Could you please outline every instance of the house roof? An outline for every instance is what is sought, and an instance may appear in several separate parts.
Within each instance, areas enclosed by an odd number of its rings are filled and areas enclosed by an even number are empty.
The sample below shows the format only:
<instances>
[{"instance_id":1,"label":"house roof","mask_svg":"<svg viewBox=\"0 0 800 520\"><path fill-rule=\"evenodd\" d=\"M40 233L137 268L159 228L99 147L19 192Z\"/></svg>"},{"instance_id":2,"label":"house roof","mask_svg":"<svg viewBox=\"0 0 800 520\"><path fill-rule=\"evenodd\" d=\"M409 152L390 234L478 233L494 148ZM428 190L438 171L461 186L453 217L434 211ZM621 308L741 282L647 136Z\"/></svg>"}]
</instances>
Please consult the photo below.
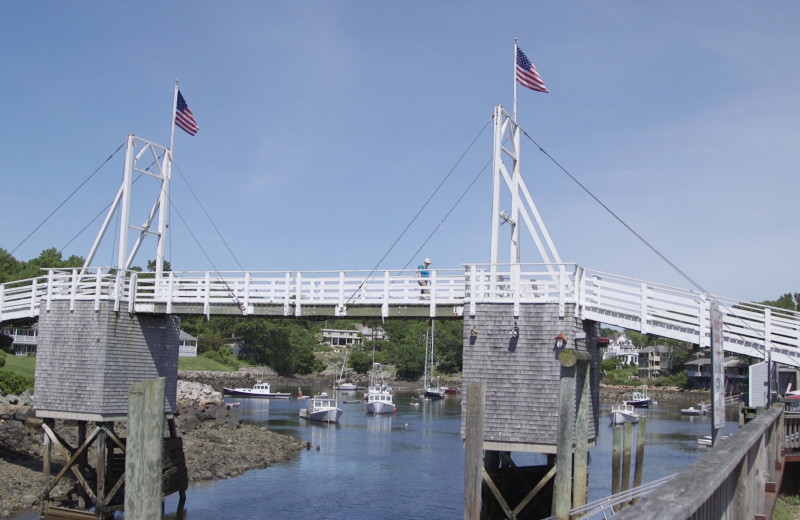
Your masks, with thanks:
<instances>
[{"instance_id":1,"label":"house roof","mask_svg":"<svg viewBox=\"0 0 800 520\"><path fill-rule=\"evenodd\" d=\"M181 341L197 341L197 338L189 334L182 330L178 331L180 332L179 339Z\"/></svg>"}]
</instances>

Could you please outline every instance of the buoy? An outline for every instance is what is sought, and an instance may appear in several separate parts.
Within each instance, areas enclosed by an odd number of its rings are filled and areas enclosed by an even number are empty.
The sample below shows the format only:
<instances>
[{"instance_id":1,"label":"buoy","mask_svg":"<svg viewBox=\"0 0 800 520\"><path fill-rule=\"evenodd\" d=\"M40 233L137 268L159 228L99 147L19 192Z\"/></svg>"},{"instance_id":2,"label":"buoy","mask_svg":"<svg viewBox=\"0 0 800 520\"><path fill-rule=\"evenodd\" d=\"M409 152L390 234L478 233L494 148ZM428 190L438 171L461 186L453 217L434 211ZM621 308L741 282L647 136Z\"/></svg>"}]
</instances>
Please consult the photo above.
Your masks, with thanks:
<instances>
[{"instance_id":1,"label":"buoy","mask_svg":"<svg viewBox=\"0 0 800 520\"><path fill-rule=\"evenodd\" d=\"M318 444L316 447L316 451L320 452L318 451L320 451L320 447Z\"/></svg>"}]
</instances>

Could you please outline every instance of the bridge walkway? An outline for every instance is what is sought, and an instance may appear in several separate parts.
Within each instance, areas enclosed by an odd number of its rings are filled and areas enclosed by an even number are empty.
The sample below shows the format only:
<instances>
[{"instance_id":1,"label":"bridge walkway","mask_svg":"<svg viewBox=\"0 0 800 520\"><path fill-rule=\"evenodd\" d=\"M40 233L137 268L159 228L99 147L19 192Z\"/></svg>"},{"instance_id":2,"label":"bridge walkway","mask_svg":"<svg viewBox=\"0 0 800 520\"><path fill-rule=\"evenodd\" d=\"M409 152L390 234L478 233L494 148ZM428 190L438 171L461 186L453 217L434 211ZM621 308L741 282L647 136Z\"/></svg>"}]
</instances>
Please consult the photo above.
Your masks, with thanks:
<instances>
[{"instance_id":1,"label":"bridge walkway","mask_svg":"<svg viewBox=\"0 0 800 520\"><path fill-rule=\"evenodd\" d=\"M50 269L45 276L0 285L0 322L35 317L48 310L53 299L115 301L115 309L133 313L323 317L461 317L465 311L473 316L478 303L512 304L516 316L522 304L557 303L562 316L566 305L575 305L580 318L709 347L710 343L710 305L715 301L723 315L724 350L762 359L768 350L774 362L800 366L800 313L588 269L575 264L467 264L461 269L433 270L424 294L416 270L354 271L222 272L169 272L158 278L154 274L99 268L75 269Z\"/></svg>"}]
</instances>

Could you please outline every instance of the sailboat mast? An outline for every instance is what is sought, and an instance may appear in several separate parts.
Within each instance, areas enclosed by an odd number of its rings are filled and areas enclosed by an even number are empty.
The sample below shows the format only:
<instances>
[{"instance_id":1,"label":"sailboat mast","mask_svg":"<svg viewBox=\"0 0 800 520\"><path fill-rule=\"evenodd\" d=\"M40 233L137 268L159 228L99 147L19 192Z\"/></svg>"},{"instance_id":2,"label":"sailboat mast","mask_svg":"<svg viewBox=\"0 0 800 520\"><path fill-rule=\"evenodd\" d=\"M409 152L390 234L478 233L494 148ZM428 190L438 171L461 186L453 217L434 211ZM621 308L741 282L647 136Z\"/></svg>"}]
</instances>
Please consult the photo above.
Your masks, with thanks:
<instances>
[{"instance_id":1,"label":"sailboat mast","mask_svg":"<svg viewBox=\"0 0 800 520\"><path fill-rule=\"evenodd\" d=\"M426 330L425 337L425 346L424 369L424 389L427 389L428 385L427 375L428 361L428 336L429 332Z\"/></svg>"},{"instance_id":2,"label":"sailboat mast","mask_svg":"<svg viewBox=\"0 0 800 520\"><path fill-rule=\"evenodd\" d=\"M434 352L435 330L435 321L431 320L431 355L430 359L431 365L431 384L433 383L434 361Z\"/></svg>"}]
</instances>

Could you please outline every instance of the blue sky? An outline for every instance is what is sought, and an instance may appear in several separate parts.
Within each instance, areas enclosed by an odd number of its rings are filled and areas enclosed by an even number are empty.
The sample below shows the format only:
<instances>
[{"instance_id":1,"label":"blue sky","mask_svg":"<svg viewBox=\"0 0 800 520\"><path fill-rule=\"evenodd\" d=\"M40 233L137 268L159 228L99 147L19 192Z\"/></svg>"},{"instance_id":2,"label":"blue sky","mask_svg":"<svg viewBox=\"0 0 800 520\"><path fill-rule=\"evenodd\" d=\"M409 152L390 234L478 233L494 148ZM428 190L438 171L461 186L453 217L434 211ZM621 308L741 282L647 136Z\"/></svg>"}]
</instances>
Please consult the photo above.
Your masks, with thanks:
<instances>
[{"instance_id":1,"label":"blue sky","mask_svg":"<svg viewBox=\"0 0 800 520\"><path fill-rule=\"evenodd\" d=\"M197 136L176 133L172 201L185 223L172 211L169 261L180 270L318 270L414 267L427 255L438 269L459 269L463 263L489 261L491 171L480 172L491 153L491 125L480 133L496 104L511 109L513 92L513 42L515 36L548 85L549 95L519 89L518 120L537 142L658 250L713 294L751 300L771 299L800 288L797 264L800 248L797 207L800 155L800 5L795 2L501 2L189 2L149 3L44 1L7 4L0 25L0 42L6 50L0 90L4 106L0 129L4 208L0 226L0 246L25 261L47 248L65 246L63 254L86 256L100 221L72 240L113 198L120 181L123 155L118 154L25 243L24 238L131 134L168 146L174 80L179 78L181 89L201 128ZM563 260L608 272L684 287L690 285L594 202L529 142L523 144L523 174ZM405 234L401 234L478 134L478 140ZM234 253L233 257L193 198L189 185ZM538 254L523 243L522 262L539 262ZM154 243L148 241L136 264L154 257ZM113 263L109 248L98 254L97 264Z\"/></svg>"}]
</instances>

